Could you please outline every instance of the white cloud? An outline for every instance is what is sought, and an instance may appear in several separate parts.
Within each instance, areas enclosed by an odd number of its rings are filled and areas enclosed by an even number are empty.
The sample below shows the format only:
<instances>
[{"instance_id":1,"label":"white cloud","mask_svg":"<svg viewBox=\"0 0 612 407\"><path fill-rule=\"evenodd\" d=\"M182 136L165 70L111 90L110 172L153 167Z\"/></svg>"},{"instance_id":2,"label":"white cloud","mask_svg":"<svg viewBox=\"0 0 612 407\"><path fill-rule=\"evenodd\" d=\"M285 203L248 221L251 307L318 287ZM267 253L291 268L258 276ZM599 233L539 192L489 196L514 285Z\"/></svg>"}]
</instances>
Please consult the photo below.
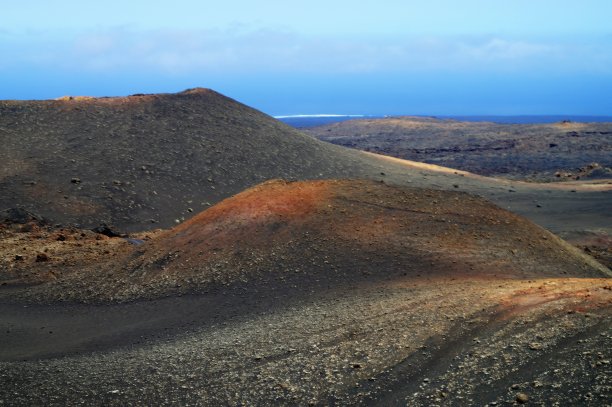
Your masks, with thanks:
<instances>
[{"instance_id":1,"label":"white cloud","mask_svg":"<svg viewBox=\"0 0 612 407\"><path fill-rule=\"evenodd\" d=\"M136 31L124 27L69 36L41 37L19 46L4 45L4 54L12 58L12 64L36 64L68 69L76 68L93 71L141 70L179 74L193 72L255 73L301 72L336 73L482 71L491 71L559 69L587 72L594 69L612 74L612 45L604 41L594 41L589 44L566 42L515 40L501 37L457 38L430 37L398 39L369 39L317 38L301 36L287 30L254 28L242 25L236 25L225 29L209 30L162 30Z\"/></svg>"},{"instance_id":2,"label":"white cloud","mask_svg":"<svg viewBox=\"0 0 612 407\"><path fill-rule=\"evenodd\" d=\"M96 35L90 35L80 38L75 41L74 46L76 51L85 54L96 55L109 52L116 48L119 38L110 34L100 34Z\"/></svg>"},{"instance_id":3,"label":"white cloud","mask_svg":"<svg viewBox=\"0 0 612 407\"><path fill-rule=\"evenodd\" d=\"M520 41L513 41L497 38L492 38L485 42L473 44L459 43L458 50L466 55L479 60L503 60L510 61L523 60L546 55L550 56L558 53L559 47L554 45L550 45L539 43Z\"/></svg>"}]
</instances>

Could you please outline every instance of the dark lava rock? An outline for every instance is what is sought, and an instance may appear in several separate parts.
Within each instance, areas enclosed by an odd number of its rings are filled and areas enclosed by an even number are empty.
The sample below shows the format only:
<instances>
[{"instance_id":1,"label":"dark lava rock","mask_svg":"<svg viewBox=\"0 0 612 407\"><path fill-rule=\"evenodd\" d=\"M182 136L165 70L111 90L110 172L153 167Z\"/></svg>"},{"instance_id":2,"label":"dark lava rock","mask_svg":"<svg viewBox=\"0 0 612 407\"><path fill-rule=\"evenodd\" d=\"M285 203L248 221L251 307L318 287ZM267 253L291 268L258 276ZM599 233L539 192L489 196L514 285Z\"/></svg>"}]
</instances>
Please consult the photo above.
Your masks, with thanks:
<instances>
[{"instance_id":1,"label":"dark lava rock","mask_svg":"<svg viewBox=\"0 0 612 407\"><path fill-rule=\"evenodd\" d=\"M123 237L126 235L124 234L116 231L109 226L105 224L103 224L99 226L92 229L91 230L96 233L104 235L110 237Z\"/></svg>"},{"instance_id":2,"label":"dark lava rock","mask_svg":"<svg viewBox=\"0 0 612 407\"><path fill-rule=\"evenodd\" d=\"M23 208L10 208L0 212L0 221L7 223L25 224L33 221L37 222L42 223L44 222L44 218L38 215L28 211Z\"/></svg>"}]
</instances>

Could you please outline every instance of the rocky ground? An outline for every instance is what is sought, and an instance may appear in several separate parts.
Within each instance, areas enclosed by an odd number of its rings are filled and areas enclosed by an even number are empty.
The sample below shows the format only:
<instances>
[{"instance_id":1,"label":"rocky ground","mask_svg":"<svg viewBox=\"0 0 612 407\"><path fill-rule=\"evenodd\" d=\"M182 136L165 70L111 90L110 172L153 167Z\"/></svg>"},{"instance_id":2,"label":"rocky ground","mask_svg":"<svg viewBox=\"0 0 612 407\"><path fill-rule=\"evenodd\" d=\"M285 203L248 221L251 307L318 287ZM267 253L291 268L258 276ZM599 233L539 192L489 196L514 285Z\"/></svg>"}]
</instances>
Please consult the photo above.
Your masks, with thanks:
<instances>
[{"instance_id":1,"label":"rocky ground","mask_svg":"<svg viewBox=\"0 0 612 407\"><path fill-rule=\"evenodd\" d=\"M59 223L91 228L103 223L111 224L124 231L139 231L171 226L223 199L261 182L273 178L301 179L346 177L361 173L363 164L331 145L319 142L264 114L209 89L193 89L174 94L138 95L113 98L64 98L60 100L28 101L0 101L0 161L0 209L21 207Z\"/></svg>"},{"instance_id":2,"label":"rocky ground","mask_svg":"<svg viewBox=\"0 0 612 407\"><path fill-rule=\"evenodd\" d=\"M381 119L357 119L302 130L321 140L344 146L410 160L430 163L471 172L482 175L543 182L583 179L612 179L612 127L611 123L576 123L567 121L551 124L500 124L481 122L466 122L418 117L392 117Z\"/></svg>"},{"instance_id":3,"label":"rocky ground","mask_svg":"<svg viewBox=\"0 0 612 407\"><path fill-rule=\"evenodd\" d=\"M610 270L595 260L610 264L610 180L578 180L546 184L485 177L464 171L356 151L314 140L256 111L209 90L195 89L171 95L136 95L124 98L69 98L53 101L0 101L0 265L0 405L502 405L611 405L611 299ZM574 141L547 148L569 154L569 149L584 146L583 158L604 151L586 128L563 122L557 131ZM246 190L258 182L278 177L288 179L358 178L362 180L271 181ZM605 163L586 172L607 171ZM579 250L557 237L569 238Z\"/></svg>"},{"instance_id":4,"label":"rocky ground","mask_svg":"<svg viewBox=\"0 0 612 407\"><path fill-rule=\"evenodd\" d=\"M602 264L612 269L612 238L605 233L587 232L576 232L574 233L569 233L562 237L570 242L583 251L593 257Z\"/></svg>"},{"instance_id":5,"label":"rocky ground","mask_svg":"<svg viewBox=\"0 0 612 407\"><path fill-rule=\"evenodd\" d=\"M34 224L16 225L6 224L0 244L0 281L8 288L31 285L26 291L9 290L8 296L0 292L0 299L21 297L33 301L51 301L124 302L145 298L150 299L179 294L200 293L221 287L252 283L265 279L281 282L293 279L308 279L336 285L348 281L376 281L397 276L425 276L541 278L573 276L588 277L609 276L611 271L549 232L520 217L493 205L484 199L461 192L391 186L371 181L325 181L289 182L276 180L259 185L224 201L169 230L110 238L104 234L86 230L43 228Z\"/></svg>"},{"instance_id":6,"label":"rocky ground","mask_svg":"<svg viewBox=\"0 0 612 407\"><path fill-rule=\"evenodd\" d=\"M165 303L126 304L108 309L103 306L59 306L41 309L2 307L2 337L5 345L27 334L30 342L20 346L21 357L3 355L0 365L0 399L6 405L172 405L241 405L252 404L301 405L519 405L608 405L612 400L611 376L612 344L610 279L576 279L514 280L400 279L373 285L350 285L311 292L295 287L272 293L262 287L258 294L227 291L216 297L177 297ZM60 346L32 356L34 336L41 342L72 328L76 315L107 315L112 312L112 321L80 317L80 329L90 334L88 343L68 348ZM110 325L123 327L122 341L103 341ZM131 312L149 320L149 327L133 323ZM28 317L31 326L6 319L7 311L16 319ZM176 318L173 323L157 319L160 311Z\"/></svg>"},{"instance_id":7,"label":"rocky ground","mask_svg":"<svg viewBox=\"0 0 612 407\"><path fill-rule=\"evenodd\" d=\"M208 89L192 89L176 94L139 95L113 98L67 98L43 101L0 101L0 210L21 208L47 219L51 225L89 229L105 223L123 233L167 228L184 221L212 205L260 182L274 178L291 179L371 179L396 185L463 191L481 196L573 241L584 249L580 235L594 234L602 238L590 250L606 263L612 248L606 241L612 234L612 223L609 216L612 187L609 180L586 180L583 173L580 179L562 183L527 183L506 179L479 177L467 172L372 154L317 141L264 114ZM511 150L481 149L472 161L487 166L502 162L523 163L537 172L539 167L571 158L580 162L569 166L583 166L590 175L604 168L610 155L606 124L591 125L563 123L530 127L517 127L420 119L385 119L384 123L394 123L389 131L393 134L406 131L418 138L390 138L387 145L391 147L408 143L412 146L461 142L457 151L444 153L442 157L471 157L463 147L501 136L517 141ZM602 166L589 168L591 161L598 161ZM373 130L379 128L382 122L372 121ZM351 132L337 139L354 139ZM542 151L555 155L536 157ZM351 121L346 123L370 123L366 121Z\"/></svg>"},{"instance_id":8,"label":"rocky ground","mask_svg":"<svg viewBox=\"0 0 612 407\"><path fill-rule=\"evenodd\" d=\"M0 337L0 402L9 405L251 405L513 405L605 405L611 403L612 287L608 270L543 229L484 200L464 193L396 187L366 181L273 182L256 187L221 203L170 230L116 237L108 230L90 231L52 227L22 212L23 223L5 222L1 238Z\"/></svg>"}]
</instances>

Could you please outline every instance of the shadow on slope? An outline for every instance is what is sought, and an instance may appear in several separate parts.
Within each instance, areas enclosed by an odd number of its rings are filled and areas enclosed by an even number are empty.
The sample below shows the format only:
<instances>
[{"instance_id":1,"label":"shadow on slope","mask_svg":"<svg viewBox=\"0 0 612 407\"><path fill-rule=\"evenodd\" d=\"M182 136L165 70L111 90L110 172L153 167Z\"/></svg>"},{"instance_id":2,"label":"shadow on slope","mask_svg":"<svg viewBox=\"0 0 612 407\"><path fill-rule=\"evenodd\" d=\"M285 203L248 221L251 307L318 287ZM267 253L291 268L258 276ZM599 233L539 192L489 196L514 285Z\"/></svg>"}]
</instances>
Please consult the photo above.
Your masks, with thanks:
<instances>
[{"instance_id":1,"label":"shadow on slope","mask_svg":"<svg viewBox=\"0 0 612 407\"><path fill-rule=\"evenodd\" d=\"M552 234L521 217L495 206L483 199L463 193L391 186L371 181L321 181L299 182L269 181L225 200L184 223L164 232L125 255L120 255L108 262L67 274L58 280L31 289L32 295L79 300L112 300L127 301L139 298L166 296L179 293L204 292L219 287L240 285L248 288L252 283L282 286L296 284L306 287L328 286L346 282L391 280L402 276L430 278L446 277L513 278L574 277L606 277L605 268Z\"/></svg>"}]
</instances>

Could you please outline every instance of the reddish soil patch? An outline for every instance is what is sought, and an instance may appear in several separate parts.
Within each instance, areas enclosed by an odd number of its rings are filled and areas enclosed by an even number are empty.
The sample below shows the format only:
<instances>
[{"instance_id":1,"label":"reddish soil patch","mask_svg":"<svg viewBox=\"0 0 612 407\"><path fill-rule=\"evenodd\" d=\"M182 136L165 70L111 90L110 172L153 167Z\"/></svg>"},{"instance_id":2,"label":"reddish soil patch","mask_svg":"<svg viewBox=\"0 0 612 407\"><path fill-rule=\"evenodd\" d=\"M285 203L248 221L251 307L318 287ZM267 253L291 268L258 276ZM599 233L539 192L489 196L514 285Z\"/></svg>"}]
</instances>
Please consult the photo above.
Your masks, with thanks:
<instances>
[{"instance_id":1,"label":"reddish soil patch","mask_svg":"<svg viewBox=\"0 0 612 407\"><path fill-rule=\"evenodd\" d=\"M215 247L249 245L253 247L262 247L268 245L273 241L289 238L289 224L293 228L299 227L321 206L329 199L329 183L321 181L308 183L288 183L280 181L270 181L230 198L163 234L160 238L158 248L169 251L180 250L184 253L197 253Z\"/></svg>"},{"instance_id":2,"label":"reddish soil patch","mask_svg":"<svg viewBox=\"0 0 612 407\"><path fill-rule=\"evenodd\" d=\"M259 185L220 203L180 225L136 246L124 244L122 249L103 254L99 259L82 259L80 269L56 266L52 269L58 279L36 289L42 291L35 295L78 299L93 297L102 300L127 300L136 298L205 291L212 287L268 281L284 282L290 280L305 286L360 281L372 282L402 278L503 278L598 277L607 276L605 268L583 253L523 218L495 206L483 199L463 193L391 186L369 181L329 181L295 182L273 181ZM31 270L49 270L48 262L31 264Z\"/></svg>"}]
</instances>

